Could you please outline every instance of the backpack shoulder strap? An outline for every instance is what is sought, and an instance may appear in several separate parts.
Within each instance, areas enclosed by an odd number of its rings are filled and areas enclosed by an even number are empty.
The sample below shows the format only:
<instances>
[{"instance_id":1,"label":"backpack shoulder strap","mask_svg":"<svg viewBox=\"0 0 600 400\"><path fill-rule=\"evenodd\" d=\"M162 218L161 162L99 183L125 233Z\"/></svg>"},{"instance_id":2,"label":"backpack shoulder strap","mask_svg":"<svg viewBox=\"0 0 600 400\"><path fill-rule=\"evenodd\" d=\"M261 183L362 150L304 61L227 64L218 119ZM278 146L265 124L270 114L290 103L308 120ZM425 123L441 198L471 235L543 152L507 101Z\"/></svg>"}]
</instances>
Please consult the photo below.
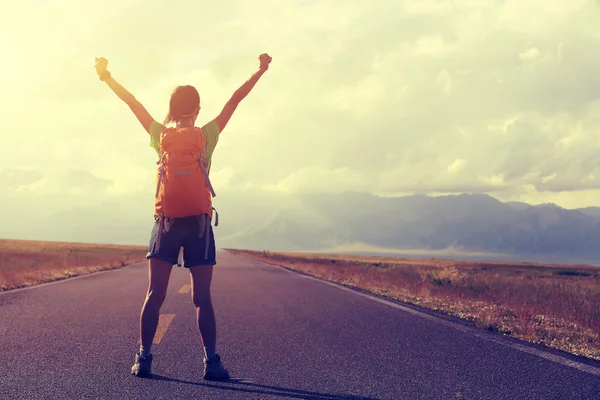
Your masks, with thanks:
<instances>
[{"instance_id":1,"label":"backpack shoulder strap","mask_svg":"<svg viewBox=\"0 0 600 400\"><path fill-rule=\"evenodd\" d=\"M203 153L198 154L198 160L203 174L205 178L205 184L209 189L213 198L216 197L216 194L213 187L209 177L209 168L207 159L206 154L206 147L207 145L203 129L199 127L194 127L200 136L201 135L204 146Z\"/></svg>"}]
</instances>

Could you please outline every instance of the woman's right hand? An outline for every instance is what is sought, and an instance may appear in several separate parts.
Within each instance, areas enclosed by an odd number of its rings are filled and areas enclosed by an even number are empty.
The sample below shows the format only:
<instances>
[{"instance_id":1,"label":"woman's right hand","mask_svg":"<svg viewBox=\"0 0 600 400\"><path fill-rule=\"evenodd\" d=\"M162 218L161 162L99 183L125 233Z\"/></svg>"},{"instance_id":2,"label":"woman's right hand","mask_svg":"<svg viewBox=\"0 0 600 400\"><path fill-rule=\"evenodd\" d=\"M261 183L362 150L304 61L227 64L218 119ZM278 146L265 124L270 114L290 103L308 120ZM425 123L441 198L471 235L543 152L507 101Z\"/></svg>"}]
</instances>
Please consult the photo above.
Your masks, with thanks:
<instances>
[{"instance_id":1,"label":"woman's right hand","mask_svg":"<svg viewBox=\"0 0 600 400\"><path fill-rule=\"evenodd\" d=\"M95 59L95 64L94 66L98 75L99 75L104 71L107 69L108 60L106 58L102 57L98 58L97 56Z\"/></svg>"},{"instance_id":2,"label":"woman's right hand","mask_svg":"<svg viewBox=\"0 0 600 400\"><path fill-rule=\"evenodd\" d=\"M264 69L264 70L268 69L269 65L273 58L266 53L264 53L259 56L260 64L260 69Z\"/></svg>"}]
</instances>

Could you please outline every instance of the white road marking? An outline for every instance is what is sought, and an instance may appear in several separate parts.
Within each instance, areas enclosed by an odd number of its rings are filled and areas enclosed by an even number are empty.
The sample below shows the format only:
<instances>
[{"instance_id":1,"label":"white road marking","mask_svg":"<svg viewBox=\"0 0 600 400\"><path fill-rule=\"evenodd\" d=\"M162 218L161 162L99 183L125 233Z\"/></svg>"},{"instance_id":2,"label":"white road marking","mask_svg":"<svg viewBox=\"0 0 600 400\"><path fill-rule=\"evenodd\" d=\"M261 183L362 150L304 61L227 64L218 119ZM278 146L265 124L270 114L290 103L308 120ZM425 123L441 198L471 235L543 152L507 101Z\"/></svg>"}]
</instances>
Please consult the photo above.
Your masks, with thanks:
<instances>
[{"instance_id":1,"label":"white road marking","mask_svg":"<svg viewBox=\"0 0 600 400\"><path fill-rule=\"evenodd\" d=\"M600 368L595 367L572 360L568 358L553 354L543 350L516 343L512 343L507 340L492 333L475 328L468 327L455 322L449 321L433 315L428 314L406 306L343 286L339 284L315 277L302 274L275 264L271 264L246 257L263 265L280 268L290 273L300 277L313 280L348 292L392 307L412 314L444 325L475 336L479 338L521 351L556 363L583 371L596 376L600 376Z\"/></svg>"}]
</instances>

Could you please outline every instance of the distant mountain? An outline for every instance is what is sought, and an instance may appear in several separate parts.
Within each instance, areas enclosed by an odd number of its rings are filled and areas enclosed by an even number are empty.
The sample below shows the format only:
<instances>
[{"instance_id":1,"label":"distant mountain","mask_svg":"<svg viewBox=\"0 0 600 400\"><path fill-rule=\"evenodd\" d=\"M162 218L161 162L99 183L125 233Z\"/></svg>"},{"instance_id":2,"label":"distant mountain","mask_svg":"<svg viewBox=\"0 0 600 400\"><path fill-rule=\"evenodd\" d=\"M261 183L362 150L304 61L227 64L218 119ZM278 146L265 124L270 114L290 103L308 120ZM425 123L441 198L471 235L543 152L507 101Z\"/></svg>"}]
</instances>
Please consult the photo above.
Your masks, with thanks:
<instances>
[{"instance_id":1,"label":"distant mountain","mask_svg":"<svg viewBox=\"0 0 600 400\"><path fill-rule=\"evenodd\" d=\"M256 249L287 250L319 250L347 244L358 243L391 249L424 250L440 250L449 249L470 252L487 252L517 255L552 255L582 259L600 259L600 208L588 208L580 210L567 210L553 204L545 204L537 206L516 202L503 203L487 195L469 194L435 197L419 195L394 198L383 198L361 193L309 195L301 196L301 207L282 210L272 219L259 228L247 230L241 234L220 238L220 247L236 247ZM300 217L304 208L312 211L311 219Z\"/></svg>"},{"instance_id":2,"label":"distant mountain","mask_svg":"<svg viewBox=\"0 0 600 400\"><path fill-rule=\"evenodd\" d=\"M510 202L505 202L505 204L515 209L522 210L527 209L532 207L532 205L522 202L512 201L508 201Z\"/></svg>"},{"instance_id":3,"label":"distant mountain","mask_svg":"<svg viewBox=\"0 0 600 400\"><path fill-rule=\"evenodd\" d=\"M580 208L579 211L591 217L600 219L600 207L588 207L584 208Z\"/></svg>"},{"instance_id":4,"label":"distant mountain","mask_svg":"<svg viewBox=\"0 0 600 400\"><path fill-rule=\"evenodd\" d=\"M279 193L266 191L240 196L221 194L214 199L220 217L219 226L214 229L218 247L281 251L323 251L334 248L376 248L382 251L406 251L412 254L475 253L510 255L520 259L544 258L593 261L600 260L600 207L589 207L570 211L552 204L532 205L520 202L502 202L485 194L468 194L433 197L422 195L386 198L363 193L284 195ZM52 212L34 202L17 204L8 197L0 198L0 205L9 210L5 223L0 226L0 237L14 238L146 245L150 237L153 209L151 194L120 195L112 200L92 204L78 203Z\"/></svg>"}]
</instances>

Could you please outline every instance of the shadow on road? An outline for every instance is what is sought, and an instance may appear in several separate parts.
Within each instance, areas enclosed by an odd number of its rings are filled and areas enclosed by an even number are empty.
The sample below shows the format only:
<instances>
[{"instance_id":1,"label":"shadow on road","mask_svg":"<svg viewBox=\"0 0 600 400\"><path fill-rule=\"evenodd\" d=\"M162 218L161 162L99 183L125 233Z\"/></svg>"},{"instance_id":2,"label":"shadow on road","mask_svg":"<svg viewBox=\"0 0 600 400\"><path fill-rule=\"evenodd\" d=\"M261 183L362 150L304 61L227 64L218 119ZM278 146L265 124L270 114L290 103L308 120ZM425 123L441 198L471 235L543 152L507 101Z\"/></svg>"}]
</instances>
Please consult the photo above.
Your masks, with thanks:
<instances>
[{"instance_id":1,"label":"shadow on road","mask_svg":"<svg viewBox=\"0 0 600 400\"><path fill-rule=\"evenodd\" d=\"M153 374L153 380L159 380L180 383L192 385L232 391L277 396L291 398L313 400L379 400L371 397L349 395L321 393L275 386L263 385L251 382L245 381L243 379L235 378L217 383L209 383L186 381Z\"/></svg>"}]
</instances>

